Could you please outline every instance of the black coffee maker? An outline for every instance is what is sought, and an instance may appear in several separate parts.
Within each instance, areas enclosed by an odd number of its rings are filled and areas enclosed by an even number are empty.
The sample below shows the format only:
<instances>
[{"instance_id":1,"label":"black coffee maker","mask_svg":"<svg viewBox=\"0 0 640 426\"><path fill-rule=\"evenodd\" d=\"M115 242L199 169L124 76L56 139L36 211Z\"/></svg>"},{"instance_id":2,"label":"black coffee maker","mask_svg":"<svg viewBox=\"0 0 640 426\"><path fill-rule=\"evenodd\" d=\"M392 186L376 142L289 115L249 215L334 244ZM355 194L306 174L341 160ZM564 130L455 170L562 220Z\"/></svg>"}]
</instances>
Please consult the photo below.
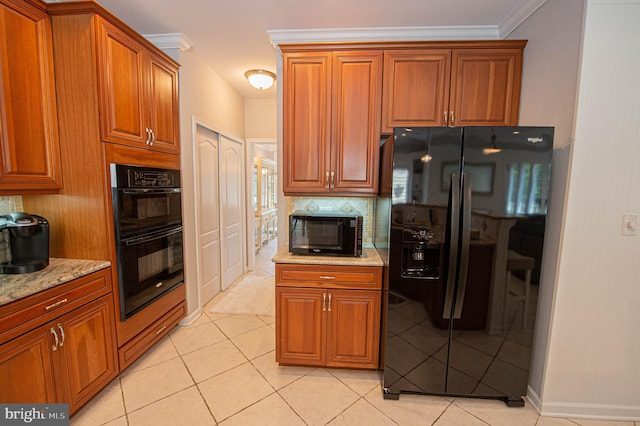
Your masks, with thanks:
<instances>
[{"instance_id":1,"label":"black coffee maker","mask_svg":"<svg viewBox=\"0 0 640 426\"><path fill-rule=\"evenodd\" d=\"M40 216L30 214L22 212L12 212L7 214L0 216L0 232L8 234L9 246L8 261L0 264L0 273L9 274L18 274L32 272L40 270L46 267L49 263L49 225L46 219Z\"/></svg>"}]
</instances>

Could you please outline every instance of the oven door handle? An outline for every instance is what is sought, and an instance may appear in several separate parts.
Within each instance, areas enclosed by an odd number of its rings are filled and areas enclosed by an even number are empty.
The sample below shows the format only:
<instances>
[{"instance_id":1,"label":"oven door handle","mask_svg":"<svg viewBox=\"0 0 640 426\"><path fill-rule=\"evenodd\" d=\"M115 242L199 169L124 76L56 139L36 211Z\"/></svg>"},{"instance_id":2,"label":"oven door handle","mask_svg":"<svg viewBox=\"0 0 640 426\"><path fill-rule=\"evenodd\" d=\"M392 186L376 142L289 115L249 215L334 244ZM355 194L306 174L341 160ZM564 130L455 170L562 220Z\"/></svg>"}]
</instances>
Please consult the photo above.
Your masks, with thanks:
<instances>
[{"instance_id":1,"label":"oven door handle","mask_svg":"<svg viewBox=\"0 0 640 426\"><path fill-rule=\"evenodd\" d=\"M180 193L182 188L166 188L156 189L140 188L138 189L125 189L121 192L128 195L134 194L165 194Z\"/></svg>"},{"instance_id":2,"label":"oven door handle","mask_svg":"<svg viewBox=\"0 0 640 426\"><path fill-rule=\"evenodd\" d=\"M180 227L173 228L169 230L158 232L148 235L141 236L124 239L121 241L127 246L131 246L131 245L143 243L155 240L176 234L181 233L182 231L182 226L178 226Z\"/></svg>"}]
</instances>

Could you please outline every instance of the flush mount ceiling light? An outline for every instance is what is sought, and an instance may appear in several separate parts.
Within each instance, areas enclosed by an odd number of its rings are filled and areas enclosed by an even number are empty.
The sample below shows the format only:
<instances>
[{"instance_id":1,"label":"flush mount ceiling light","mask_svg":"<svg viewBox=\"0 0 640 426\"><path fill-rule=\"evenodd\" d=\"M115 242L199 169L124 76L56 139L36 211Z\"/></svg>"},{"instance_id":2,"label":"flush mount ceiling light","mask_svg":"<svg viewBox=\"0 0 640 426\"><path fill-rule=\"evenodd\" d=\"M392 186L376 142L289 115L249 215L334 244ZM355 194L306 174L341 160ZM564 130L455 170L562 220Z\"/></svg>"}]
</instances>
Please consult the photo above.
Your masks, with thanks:
<instances>
[{"instance_id":1,"label":"flush mount ceiling light","mask_svg":"<svg viewBox=\"0 0 640 426\"><path fill-rule=\"evenodd\" d=\"M248 80L251 85L256 88L262 90L270 88L273 84L276 78L275 74L271 72L266 70L257 69L245 72L245 76Z\"/></svg>"}]
</instances>

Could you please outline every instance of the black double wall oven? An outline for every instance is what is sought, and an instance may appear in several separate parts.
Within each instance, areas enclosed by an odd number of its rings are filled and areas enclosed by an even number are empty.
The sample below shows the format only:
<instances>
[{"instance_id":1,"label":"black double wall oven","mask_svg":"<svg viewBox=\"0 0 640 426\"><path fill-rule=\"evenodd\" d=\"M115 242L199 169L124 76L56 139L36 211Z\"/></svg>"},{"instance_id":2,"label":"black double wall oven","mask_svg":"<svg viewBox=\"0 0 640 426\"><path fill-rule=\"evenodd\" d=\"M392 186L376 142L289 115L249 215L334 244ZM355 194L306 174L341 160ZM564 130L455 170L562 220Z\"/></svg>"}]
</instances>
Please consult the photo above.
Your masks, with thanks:
<instances>
[{"instance_id":1,"label":"black double wall oven","mask_svg":"<svg viewBox=\"0 0 640 426\"><path fill-rule=\"evenodd\" d=\"M160 169L119 164L110 164L116 245L121 320L124 321L164 294L182 283L184 279L180 174L179 170Z\"/></svg>"}]
</instances>

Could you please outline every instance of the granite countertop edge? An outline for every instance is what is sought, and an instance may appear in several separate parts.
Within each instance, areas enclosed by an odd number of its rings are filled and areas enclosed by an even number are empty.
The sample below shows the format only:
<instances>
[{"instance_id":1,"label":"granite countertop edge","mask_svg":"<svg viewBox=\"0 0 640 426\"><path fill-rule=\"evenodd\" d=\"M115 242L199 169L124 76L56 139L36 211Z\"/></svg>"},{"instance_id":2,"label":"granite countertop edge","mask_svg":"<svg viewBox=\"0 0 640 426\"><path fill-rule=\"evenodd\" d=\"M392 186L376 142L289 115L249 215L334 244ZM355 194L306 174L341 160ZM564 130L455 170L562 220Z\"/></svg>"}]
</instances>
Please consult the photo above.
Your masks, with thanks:
<instances>
[{"instance_id":1,"label":"granite countertop edge","mask_svg":"<svg viewBox=\"0 0 640 426\"><path fill-rule=\"evenodd\" d=\"M363 255L359 257L327 256L305 255L291 254L286 246L279 249L275 256L271 259L274 263L303 264L326 265L351 266L383 266L384 264L382 259L378 254L376 249L372 247L367 247L363 248Z\"/></svg>"},{"instance_id":2,"label":"granite countertop edge","mask_svg":"<svg viewBox=\"0 0 640 426\"><path fill-rule=\"evenodd\" d=\"M110 261L98 260L70 259L60 258L50 258L48 266L41 270L29 273L21 274L0 274L0 306L4 305L79 278L108 267L112 264Z\"/></svg>"}]
</instances>

